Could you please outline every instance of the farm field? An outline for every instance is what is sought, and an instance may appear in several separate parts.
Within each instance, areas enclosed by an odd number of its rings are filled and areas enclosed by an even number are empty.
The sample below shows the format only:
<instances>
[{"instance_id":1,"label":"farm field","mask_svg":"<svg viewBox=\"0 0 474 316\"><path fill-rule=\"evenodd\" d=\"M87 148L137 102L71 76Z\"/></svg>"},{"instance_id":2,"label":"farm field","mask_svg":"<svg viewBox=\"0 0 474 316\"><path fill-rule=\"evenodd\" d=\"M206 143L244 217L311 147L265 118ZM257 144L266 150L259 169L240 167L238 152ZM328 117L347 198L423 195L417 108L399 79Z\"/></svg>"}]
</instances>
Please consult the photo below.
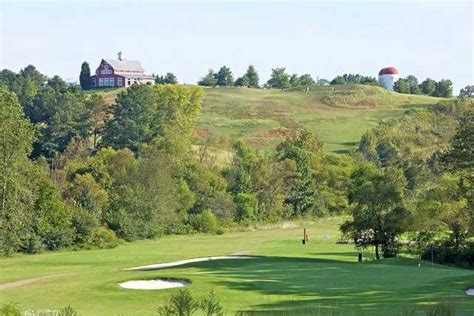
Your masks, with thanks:
<instances>
[{"instance_id":1,"label":"farm field","mask_svg":"<svg viewBox=\"0 0 474 316\"><path fill-rule=\"evenodd\" d=\"M198 300L214 289L228 316L243 310L304 312L309 310L323 312L328 308L337 309L341 315L394 315L412 305L422 306L442 300L453 300L469 316L474 310L474 300L464 294L464 290L474 284L474 271L434 265L424 262L418 267L419 260L403 258L357 263L357 253L352 244L337 244L339 217L312 222L289 223L257 230L241 232L231 232L218 236L213 235L171 236L159 239L124 244L114 249L65 251L28 256L24 255L0 259L0 305L12 301L18 302L23 309L56 309L70 305L82 315L156 315L156 310L176 289L151 291L121 289L118 283L130 280L159 278L184 278L192 282L189 288ZM227 255L236 253L256 256L255 259L200 262L162 270L148 271L124 271L123 268L207 256ZM309 244L304 247L301 243L302 227L307 227L309 235ZM19 286L4 286L13 282L38 278Z\"/></svg>"}]
</instances>

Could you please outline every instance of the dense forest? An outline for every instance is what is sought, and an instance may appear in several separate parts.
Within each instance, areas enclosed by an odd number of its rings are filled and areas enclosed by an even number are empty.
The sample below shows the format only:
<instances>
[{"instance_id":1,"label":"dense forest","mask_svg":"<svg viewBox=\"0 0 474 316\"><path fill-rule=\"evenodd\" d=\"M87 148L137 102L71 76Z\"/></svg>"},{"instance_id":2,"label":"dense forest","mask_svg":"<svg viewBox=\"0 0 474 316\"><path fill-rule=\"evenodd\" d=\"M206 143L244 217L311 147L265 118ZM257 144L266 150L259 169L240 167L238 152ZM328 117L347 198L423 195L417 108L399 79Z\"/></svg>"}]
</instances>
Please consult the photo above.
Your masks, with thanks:
<instances>
[{"instance_id":1,"label":"dense forest","mask_svg":"<svg viewBox=\"0 0 474 316\"><path fill-rule=\"evenodd\" d=\"M47 78L30 65L17 73L7 70L0 72L1 189L0 244L4 256L19 252L30 253L74 247L115 247L119 242L158 237L167 234L187 234L198 232L221 234L228 228L296 218L344 215L349 219L340 227L343 238L352 241L359 247L374 247L377 258L395 256L402 246L427 259L433 251L437 262L474 267L474 243L469 239L474 232L474 101L470 98L445 99L432 107L407 111L401 118L381 123L363 136L356 151L344 155L327 153L317 135L307 130L294 130L270 153L251 149L243 142L235 141L230 165L217 166L205 150L193 150L195 122L200 110L204 91L200 87L169 84L163 77L160 85L134 85L118 93L115 104L109 105L99 93L87 93L76 87L70 87L59 77ZM226 86L235 84L226 68L217 75L211 72L201 81ZM258 86L258 76L250 66L238 85ZM313 85L313 80L304 75L293 79ZM285 75L284 81L290 85L291 76Z\"/></svg>"}]
</instances>

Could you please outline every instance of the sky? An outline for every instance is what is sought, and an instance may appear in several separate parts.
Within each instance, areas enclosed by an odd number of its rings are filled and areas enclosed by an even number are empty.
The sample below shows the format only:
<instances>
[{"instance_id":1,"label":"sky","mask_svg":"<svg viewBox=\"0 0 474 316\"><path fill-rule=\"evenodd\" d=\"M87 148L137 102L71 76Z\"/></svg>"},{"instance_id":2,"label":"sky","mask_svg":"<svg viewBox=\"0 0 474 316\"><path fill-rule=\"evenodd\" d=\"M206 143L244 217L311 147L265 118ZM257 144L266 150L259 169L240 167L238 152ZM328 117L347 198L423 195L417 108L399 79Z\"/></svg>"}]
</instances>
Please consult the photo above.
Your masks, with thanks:
<instances>
[{"instance_id":1,"label":"sky","mask_svg":"<svg viewBox=\"0 0 474 316\"><path fill-rule=\"evenodd\" d=\"M448 78L454 82L455 94L465 85L474 84L473 49L473 3L456 1L444 2L382 1L350 2L308 1L278 2L262 1L224 2L98 1L16 1L0 0L0 69L6 68L17 71L31 63L48 76L59 75L65 78L78 78L82 61L88 61L94 72L102 58L116 58L117 52L122 51L127 59L140 61L147 73L162 74L173 71L181 83L195 83L211 68L216 70L223 65L230 67L235 77L242 76L249 64L255 65L263 84L268 78L273 67L285 67L289 73L310 74L314 77L330 79L342 73L358 73L376 77L381 67L396 66L402 76L415 75L420 81L428 77L437 80Z\"/></svg>"}]
</instances>

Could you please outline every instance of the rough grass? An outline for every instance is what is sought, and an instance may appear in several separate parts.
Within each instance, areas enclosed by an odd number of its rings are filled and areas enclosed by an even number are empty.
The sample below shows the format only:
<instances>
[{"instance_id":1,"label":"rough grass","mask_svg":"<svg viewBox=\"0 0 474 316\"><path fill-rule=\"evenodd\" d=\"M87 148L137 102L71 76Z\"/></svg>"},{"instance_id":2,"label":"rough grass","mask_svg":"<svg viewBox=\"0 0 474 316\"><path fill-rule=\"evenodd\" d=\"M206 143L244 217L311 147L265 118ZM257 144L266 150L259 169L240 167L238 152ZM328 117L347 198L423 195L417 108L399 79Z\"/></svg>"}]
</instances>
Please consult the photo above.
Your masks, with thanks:
<instances>
[{"instance_id":1,"label":"rough grass","mask_svg":"<svg viewBox=\"0 0 474 316\"><path fill-rule=\"evenodd\" d=\"M229 315L235 312L248 310L267 311L277 310L293 314L300 312L328 310L329 315L334 308L342 315L392 315L405 309L407 305L423 306L442 300L456 301L461 311L474 312L474 300L463 293L465 289L474 285L474 271L458 269L424 263L419 268L417 259L394 259L371 262L357 263L357 254L352 245L336 243L340 219L328 219L317 222L306 222L251 231L226 233L220 236L201 235L191 236L173 236L155 240L127 243L114 249L69 251L0 259L0 284L48 275L50 277L19 287L0 291L0 305L15 300L24 308L31 309L49 308L54 309L70 305L82 315L154 315L157 309L176 289L157 291L126 290L119 287L117 283L129 280L163 277L188 279L193 282L189 287L195 298L200 299L213 289ZM205 256L233 254L238 252L259 256L259 259L204 262L156 271L122 271L127 267ZM309 244L303 247L300 240L303 226L308 229ZM329 234L329 241L322 237Z\"/></svg>"},{"instance_id":2,"label":"rough grass","mask_svg":"<svg viewBox=\"0 0 474 316\"><path fill-rule=\"evenodd\" d=\"M199 128L204 129L211 135L215 137L225 136L233 140L240 139L254 147L267 149L272 147L279 142L290 129L305 127L313 131L326 143L326 151L343 152L355 147L362 134L382 120L394 118L401 115L408 109L414 108L427 107L437 103L440 99L424 96L406 95L394 93L375 86L350 86L314 86L307 93L300 89L293 89L285 91L274 89L217 88L205 90L205 97L201 114L198 121Z\"/></svg>"}]
</instances>

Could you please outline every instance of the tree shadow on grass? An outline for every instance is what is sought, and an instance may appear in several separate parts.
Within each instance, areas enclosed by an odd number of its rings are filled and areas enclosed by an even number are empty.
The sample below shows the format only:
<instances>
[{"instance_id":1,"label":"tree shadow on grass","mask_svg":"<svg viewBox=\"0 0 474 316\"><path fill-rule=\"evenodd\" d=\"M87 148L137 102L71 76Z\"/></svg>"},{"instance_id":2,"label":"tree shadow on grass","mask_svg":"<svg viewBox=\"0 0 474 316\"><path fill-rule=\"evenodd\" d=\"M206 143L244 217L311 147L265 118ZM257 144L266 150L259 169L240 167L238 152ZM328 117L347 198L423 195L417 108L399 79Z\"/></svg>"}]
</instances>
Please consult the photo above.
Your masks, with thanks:
<instances>
[{"instance_id":1,"label":"tree shadow on grass","mask_svg":"<svg viewBox=\"0 0 474 316\"><path fill-rule=\"evenodd\" d=\"M199 268L216 277L211 279L215 284L237 290L244 291L250 295L252 292L275 297L273 302L257 304L249 308L261 310L289 310L315 308L323 306L337 306L345 310L361 309L368 314L395 306L431 303L447 299L459 301L465 310L474 310L474 301L464 295L463 291L474 283L474 271L433 267L417 267L414 260L396 259L357 263L317 258L298 258L269 256L256 259L212 261L191 264L186 266Z\"/></svg>"}]
</instances>

